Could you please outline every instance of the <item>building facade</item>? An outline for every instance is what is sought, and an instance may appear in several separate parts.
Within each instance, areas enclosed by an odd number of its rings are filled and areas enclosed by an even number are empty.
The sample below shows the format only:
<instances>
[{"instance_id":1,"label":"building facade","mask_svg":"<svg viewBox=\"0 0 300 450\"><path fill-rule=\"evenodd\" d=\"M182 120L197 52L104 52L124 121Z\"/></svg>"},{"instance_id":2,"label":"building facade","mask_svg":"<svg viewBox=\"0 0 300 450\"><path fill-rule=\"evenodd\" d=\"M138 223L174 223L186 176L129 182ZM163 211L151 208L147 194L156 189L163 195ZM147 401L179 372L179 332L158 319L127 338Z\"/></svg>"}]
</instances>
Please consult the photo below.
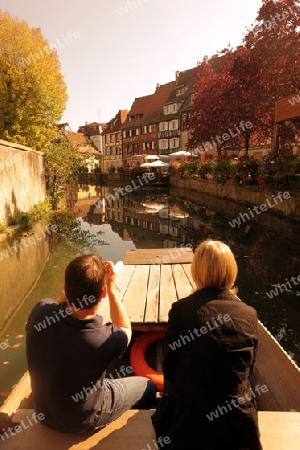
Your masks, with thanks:
<instances>
[{"instance_id":1,"label":"building facade","mask_svg":"<svg viewBox=\"0 0 300 450\"><path fill-rule=\"evenodd\" d=\"M190 69L182 72L178 71L176 73L176 79L173 85L173 88L162 107L158 123L158 146L160 155L168 155L178 151L187 149L187 142L190 136L189 131L185 125L192 106L193 96L193 86L195 79L195 69Z\"/></svg>"},{"instance_id":2,"label":"building facade","mask_svg":"<svg viewBox=\"0 0 300 450\"><path fill-rule=\"evenodd\" d=\"M106 128L107 124L103 123L93 122L88 124L87 121L84 126L80 126L78 130L78 133L82 133L86 138L88 138L98 151L101 156L103 154L102 141L102 134L103 132Z\"/></svg>"},{"instance_id":3,"label":"building facade","mask_svg":"<svg viewBox=\"0 0 300 450\"><path fill-rule=\"evenodd\" d=\"M126 119L128 114L128 110L119 110L115 117L109 122L105 130L103 131L102 136L103 157L102 160L102 172L105 173L114 172L123 166L123 140L121 128Z\"/></svg>"},{"instance_id":4,"label":"building facade","mask_svg":"<svg viewBox=\"0 0 300 450\"><path fill-rule=\"evenodd\" d=\"M143 97L136 98L128 114L127 119L122 126L123 140L123 156L125 167L133 167L141 163L147 155L159 155L158 138L158 130L157 125L160 114L164 104L173 89L174 82L170 82L164 85L158 84L154 93Z\"/></svg>"}]
</instances>

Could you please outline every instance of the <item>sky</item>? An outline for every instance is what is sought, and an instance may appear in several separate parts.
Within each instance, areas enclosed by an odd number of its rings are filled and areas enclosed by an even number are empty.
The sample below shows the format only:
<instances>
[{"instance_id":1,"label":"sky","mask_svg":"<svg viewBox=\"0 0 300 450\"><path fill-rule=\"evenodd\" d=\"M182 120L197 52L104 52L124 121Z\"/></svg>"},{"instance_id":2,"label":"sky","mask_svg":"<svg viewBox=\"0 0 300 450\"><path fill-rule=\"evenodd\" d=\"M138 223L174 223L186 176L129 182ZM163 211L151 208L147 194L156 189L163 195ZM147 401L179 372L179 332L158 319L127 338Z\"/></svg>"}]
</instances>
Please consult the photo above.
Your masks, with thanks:
<instances>
[{"instance_id":1,"label":"sky","mask_svg":"<svg viewBox=\"0 0 300 450\"><path fill-rule=\"evenodd\" d=\"M11 15L27 22L30 27L39 28L52 47L57 49L61 65L61 70L67 84L69 99L61 122L68 122L73 132L86 122L109 122L120 109L130 109L135 98L154 93L157 83L163 84L175 79L175 72L189 69L196 66L205 55L212 56L230 44L233 48L241 44L246 28L253 24L262 4L262 0L50 0L0 0L0 10L8 11Z\"/></svg>"}]
</instances>

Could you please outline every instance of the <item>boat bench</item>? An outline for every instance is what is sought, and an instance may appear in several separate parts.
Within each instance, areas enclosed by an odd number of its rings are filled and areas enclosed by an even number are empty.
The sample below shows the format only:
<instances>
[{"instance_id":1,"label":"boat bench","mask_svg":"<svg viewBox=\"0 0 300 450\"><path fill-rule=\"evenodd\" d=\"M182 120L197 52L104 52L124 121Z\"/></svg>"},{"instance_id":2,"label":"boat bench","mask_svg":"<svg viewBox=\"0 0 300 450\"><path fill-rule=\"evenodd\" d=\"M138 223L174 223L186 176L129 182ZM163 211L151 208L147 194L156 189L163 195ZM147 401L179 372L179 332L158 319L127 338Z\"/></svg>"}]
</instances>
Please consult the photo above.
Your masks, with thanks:
<instances>
[{"instance_id":1,"label":"boat bench","mask_svg":"<svg viewBox=\"0 0 300 450\"><path fill-rule=\"evenodd\" d=\"M17 424L22 422L29 427L3 441L0 439L2 450L35 450L39 449L48 450L130 450L141 450L156 449L155 440L155 435L150 416L154 410L130 410L126 412L118 419L97 433L90 435L74 435L55 432L40 424L28 425L28 417L31 418L35 410L21 409L13 416L13 422ZM261 439L264 450L299 450L300 434L300 412L279 412L259 411L259 424L261 432Z\"/></svg>"}]
</instances>

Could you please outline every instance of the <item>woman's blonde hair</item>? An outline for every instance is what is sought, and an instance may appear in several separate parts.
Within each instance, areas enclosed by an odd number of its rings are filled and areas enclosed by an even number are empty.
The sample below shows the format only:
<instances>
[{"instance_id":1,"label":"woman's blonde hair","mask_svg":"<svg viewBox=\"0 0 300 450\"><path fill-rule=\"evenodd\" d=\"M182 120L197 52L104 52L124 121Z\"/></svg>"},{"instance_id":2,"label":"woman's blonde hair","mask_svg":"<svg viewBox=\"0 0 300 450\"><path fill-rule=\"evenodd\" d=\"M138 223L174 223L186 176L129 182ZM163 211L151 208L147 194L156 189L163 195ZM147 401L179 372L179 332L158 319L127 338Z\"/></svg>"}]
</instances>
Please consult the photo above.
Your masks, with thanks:
<instances>
[{"instance_id":1,"label":"woman's blonde hair","mask_svg":"<svg viewBox=\"0 0 300 450\"><path fill-rule=\"evenodd\" d=\"M196 284L198 290L206 287L216 287L222 289L231 289L236 279L238 270L235 258L229 247L224 243L220 241L207 240L199 244L195 251L194 257L192 263L191 270L193 279Z\"/></svg>"}]
</instances>

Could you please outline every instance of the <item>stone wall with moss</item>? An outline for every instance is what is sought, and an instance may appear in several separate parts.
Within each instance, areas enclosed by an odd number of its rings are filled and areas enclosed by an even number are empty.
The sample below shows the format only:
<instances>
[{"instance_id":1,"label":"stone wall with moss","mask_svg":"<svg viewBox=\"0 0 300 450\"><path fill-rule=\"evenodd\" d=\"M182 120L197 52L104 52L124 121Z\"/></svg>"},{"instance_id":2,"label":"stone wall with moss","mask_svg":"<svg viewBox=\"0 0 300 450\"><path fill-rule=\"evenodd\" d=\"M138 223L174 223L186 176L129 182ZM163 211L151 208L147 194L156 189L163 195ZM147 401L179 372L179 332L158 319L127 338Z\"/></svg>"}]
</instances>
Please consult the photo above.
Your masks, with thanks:
<instances>
[{"instance_id":1,"label":"stone wall with moss","mask_svg":"<svg viewBox=\"0 0 300 450\"><path fill-rule=\"evenodd\" d=\"M34 151L30 148L20 145L0 140L0 188L1 192L0 199L0 223L6 224L11 216L13 217L20 213L29 211L36 203L45 199L46 193L44 177L44 161L42 153Z\"/></svg>"}]
</instances>

